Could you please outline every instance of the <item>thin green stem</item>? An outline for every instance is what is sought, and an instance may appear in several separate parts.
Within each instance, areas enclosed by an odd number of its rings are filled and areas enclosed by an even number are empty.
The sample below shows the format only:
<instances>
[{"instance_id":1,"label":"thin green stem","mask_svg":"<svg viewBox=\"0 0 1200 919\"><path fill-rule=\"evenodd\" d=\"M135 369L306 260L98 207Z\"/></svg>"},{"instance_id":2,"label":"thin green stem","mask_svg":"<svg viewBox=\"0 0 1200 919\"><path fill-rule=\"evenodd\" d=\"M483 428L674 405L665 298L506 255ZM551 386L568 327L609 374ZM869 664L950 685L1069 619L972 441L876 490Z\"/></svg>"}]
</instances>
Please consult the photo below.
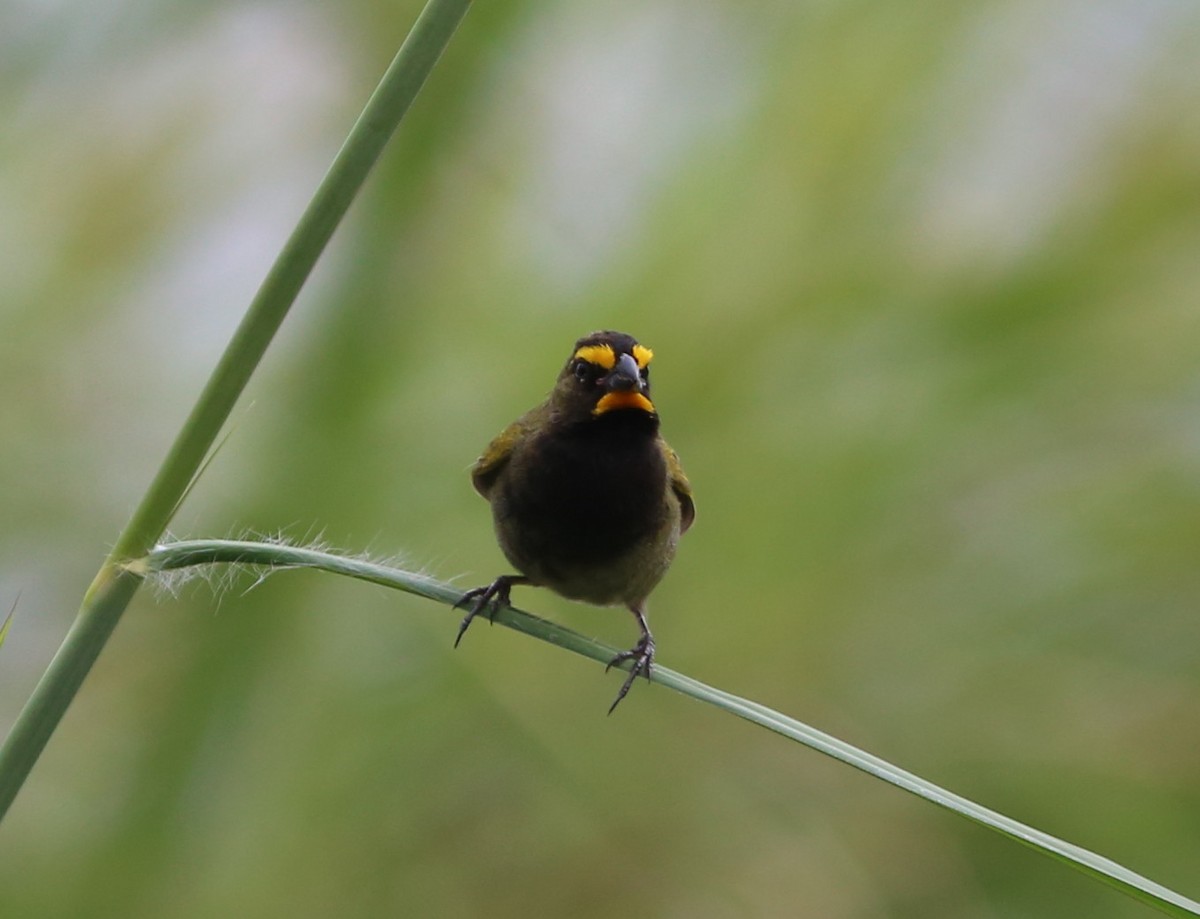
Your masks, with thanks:
<instances>
[{"instance_id":1,"label":"thin green stem","mask_svg":"<svg viewBox=\"0 0 1200 919\"><path fill-rule=\"evenodd\" d=\"M651 680L778 733L1030 847L1163 912L1177 917L1200 916L1200 904L1093 852L1064 841L966 799L819 730L758 703L733 695L656 664ZM454 606L462 600L463 592L433 578L365 560L292 545L230 540L192 540L159 546L131 566L140 576L201 565L221 563L240 564L262 569L313 568L391 587ZM496 611L495 622L605 664L611 660L617 649L507 605Z\"/></svg>"},{"instance_id":2,"label":"thin green stem","mask_svg":"<svg viewBox=\"0 0 1200 919\"><path fill-rule=\"evenodd\" d=\"M470 6L470 0L430 0L359 117L299 222L275 261L150 486L85 595L78 617L0 749L0 815L2 819L140 585L141 576L122 563L143 556L158 540L190 488L223 425L340 221Z\"/></svg>"},{"instance_id":3,"label":"thin green stem","mask_svg":"<svg viewBox=\"0 0 1200 919\"><path fill-rule=\"evenodd\" d=\"M153 482L112 551L110 559L118 560L139 557L160 537L232 409L335 230L468 9L471 0L430 0L363 110L295 228L268 273Z\"/></svg>"}]
</instances>

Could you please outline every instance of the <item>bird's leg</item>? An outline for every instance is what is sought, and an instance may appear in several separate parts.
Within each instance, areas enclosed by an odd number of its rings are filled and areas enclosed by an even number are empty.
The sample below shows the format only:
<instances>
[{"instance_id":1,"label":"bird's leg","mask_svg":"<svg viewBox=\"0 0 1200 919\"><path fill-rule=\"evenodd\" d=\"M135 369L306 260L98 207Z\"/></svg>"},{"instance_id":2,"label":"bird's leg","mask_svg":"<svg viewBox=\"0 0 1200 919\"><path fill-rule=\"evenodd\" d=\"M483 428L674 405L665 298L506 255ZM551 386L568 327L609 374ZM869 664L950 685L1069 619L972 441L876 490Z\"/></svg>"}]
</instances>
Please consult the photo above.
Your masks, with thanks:
<instances>
[{"instance_id":1,"label":"bird's leg","mask_svg":"<svg viewBox=\"0 0 1200 919\"><path fill-rule=\"evenodd\" d=\"M642 632L641 637L635 646L614 656L607 666L605 671L626 661L633 661L628 675L609 709L609 715L628 693L637 676L642 675L649 681L655 652L655 644L640 604L629 607L635 617Z\"/></svg>"},{"instance_id":2,"label":"bird's leg","mask_svg":"<svg viewBox=\"0 0 1200 919\"><path fill-rule=\"evenodd\" d=\"M466 591L453 608L457 609L470 602L470 607L462 621L453 646L457 647L467 629L475 617L486 609L489 622L494 622L495 615L501 605L510 605L510 590L514 585L528 583L530 579L521 575L500 575L489 585Z\"/></svg>"}]
</instances>

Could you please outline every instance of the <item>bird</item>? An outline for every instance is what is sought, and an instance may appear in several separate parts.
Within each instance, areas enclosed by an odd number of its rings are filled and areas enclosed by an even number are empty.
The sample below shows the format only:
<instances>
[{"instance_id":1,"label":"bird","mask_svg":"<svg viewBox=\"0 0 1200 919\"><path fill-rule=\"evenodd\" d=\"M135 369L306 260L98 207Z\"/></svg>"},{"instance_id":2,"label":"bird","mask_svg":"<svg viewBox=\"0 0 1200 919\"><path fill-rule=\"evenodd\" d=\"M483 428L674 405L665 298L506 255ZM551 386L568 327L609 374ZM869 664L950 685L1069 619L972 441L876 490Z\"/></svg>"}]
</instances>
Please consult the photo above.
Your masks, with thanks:
<instances>
[{"instance_id":1,"label":"bird","mask_svg":"<svg viewBox=\"0 0 1200 919\"><path fill-rule=\"evenodd\" d=\"M473 487L490 503L496 538L505 557L518 573L501 575L489 584L465 592L458 605L468 607L454 644L456 648L475 617L486 610L489 620L509 599L515 585L543 586L566 598L600 606L625 606L633 615L642 635L634 646L613 656L606 669L631 661L629 672L608 712L612 714L640 674L649 681L656 648L646 617L646 600L672 564L680 537L696 519L692 488L676 453L661 436L659 414L650 396L650 366L654 352L627 333L603 330L578 338L547 399L518 418L492 440L470 471Z\"/></svg>"}]
</instances>

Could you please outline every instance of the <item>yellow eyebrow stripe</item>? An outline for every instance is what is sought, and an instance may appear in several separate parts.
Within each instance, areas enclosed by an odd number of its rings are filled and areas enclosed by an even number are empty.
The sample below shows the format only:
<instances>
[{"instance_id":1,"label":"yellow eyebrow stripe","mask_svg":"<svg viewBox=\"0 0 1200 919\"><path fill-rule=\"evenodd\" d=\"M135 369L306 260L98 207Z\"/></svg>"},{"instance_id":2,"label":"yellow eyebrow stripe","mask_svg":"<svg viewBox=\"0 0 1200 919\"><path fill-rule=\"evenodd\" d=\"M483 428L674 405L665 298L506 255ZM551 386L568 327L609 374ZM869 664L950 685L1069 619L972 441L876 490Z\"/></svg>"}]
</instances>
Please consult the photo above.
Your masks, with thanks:
<instances>
[{"instance_id":1,"label":"yellow eyebrow stripe","mask_svg":"<svg viewBox=\"0 0 1200 919\"><path fill-rule=\"evenodd\" d=\"M645 369L653 357L653 350L639 344L633 346L632 354L640 369Z\"/></svg>"},{"instance_id":2,"label":"yellow eyebrow stripe","mask_svg":"<svg viewBox=\"0 0 1200 919\"><path fill-rule=\"evenodd\" d=\"M579 348L575 353L574 357L609 370L616 365L616 356L612 346L605 344L598 345L590 345Z\"/></svg>"}]
</instances>

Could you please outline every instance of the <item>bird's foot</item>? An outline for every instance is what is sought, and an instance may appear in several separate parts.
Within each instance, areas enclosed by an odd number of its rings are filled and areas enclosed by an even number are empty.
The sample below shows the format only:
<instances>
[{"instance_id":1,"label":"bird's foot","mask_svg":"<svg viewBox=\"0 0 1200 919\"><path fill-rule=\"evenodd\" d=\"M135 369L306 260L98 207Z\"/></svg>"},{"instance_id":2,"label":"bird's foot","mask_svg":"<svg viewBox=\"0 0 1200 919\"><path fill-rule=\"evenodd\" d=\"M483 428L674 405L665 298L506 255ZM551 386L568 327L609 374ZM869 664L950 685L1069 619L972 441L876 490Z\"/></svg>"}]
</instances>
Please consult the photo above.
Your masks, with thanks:
<instances>
[{"instance_id":1,"label":"bird's foot","mask_svg":"<svg viewBox=\"0 0 1200 919\"><path fill-rule=\"evenodd\" d=\"M627 661L633 662L628 674L608 712L610 715L628 693L634 682L639 675L644 676L649 682L655 651L655 645L652 637L646 632L633 648L619 653L612 658L606 667L606 671Z\"/></svg>"},{"instance_id":2,"label":"bird's foot","mask_svg":"<svg viewBox=\"0 0 1200 919\"><path fill-rule=\"evenodd\" d=\"M510 604L510 594L512 585L525 582L525 577L514 575L502 575L487 586L472 589L466 592L453 608L457 609L469 605L467 612L462 621L453 646L457 647L467 629L476 616L485 611L490 624L494 622L495 616L501 606Z\"/></svg>"}]
</instances>

